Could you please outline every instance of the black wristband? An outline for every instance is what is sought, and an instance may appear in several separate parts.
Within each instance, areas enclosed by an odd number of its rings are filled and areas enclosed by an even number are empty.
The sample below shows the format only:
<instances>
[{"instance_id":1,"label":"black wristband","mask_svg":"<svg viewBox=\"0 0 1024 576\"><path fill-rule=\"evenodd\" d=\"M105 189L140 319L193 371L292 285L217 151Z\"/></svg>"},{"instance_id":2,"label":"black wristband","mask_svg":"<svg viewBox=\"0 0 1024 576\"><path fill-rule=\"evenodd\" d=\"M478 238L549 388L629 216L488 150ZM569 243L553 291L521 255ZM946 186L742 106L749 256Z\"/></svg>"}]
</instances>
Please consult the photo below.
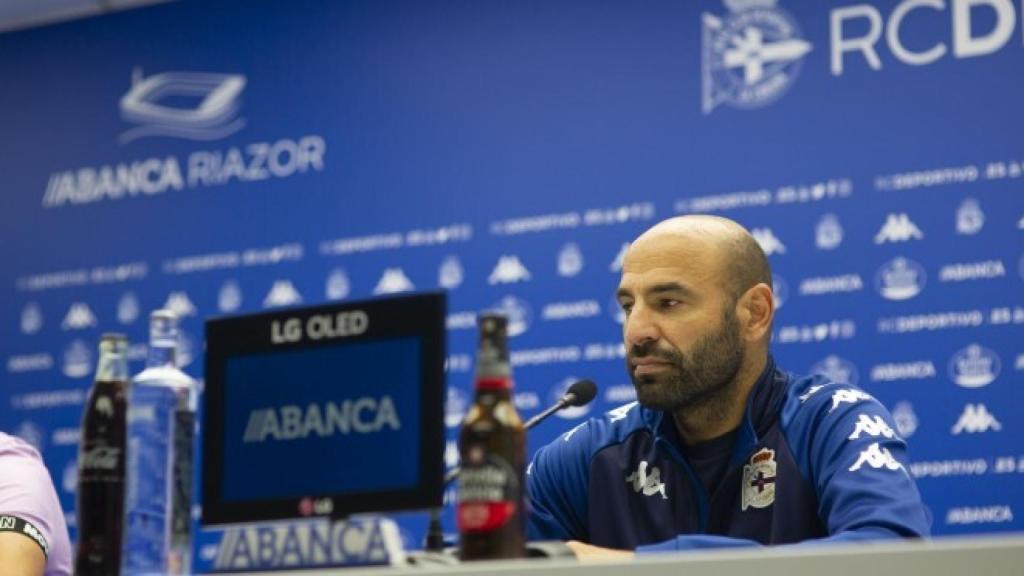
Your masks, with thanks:
<instances>
[{"instance_id":1,"label":"black wristband","mask_svg":"<svg viewBox=\"0 0 1024 576\"><path fill-rule=\"evenodd\" d=\"M19 517L5 514L0 514L0 532L16 532L25 535L38 544L42 551L45 557L48 557L49 546L42 532L34 525L30 522Z\"/></svg>"}]
</instances>

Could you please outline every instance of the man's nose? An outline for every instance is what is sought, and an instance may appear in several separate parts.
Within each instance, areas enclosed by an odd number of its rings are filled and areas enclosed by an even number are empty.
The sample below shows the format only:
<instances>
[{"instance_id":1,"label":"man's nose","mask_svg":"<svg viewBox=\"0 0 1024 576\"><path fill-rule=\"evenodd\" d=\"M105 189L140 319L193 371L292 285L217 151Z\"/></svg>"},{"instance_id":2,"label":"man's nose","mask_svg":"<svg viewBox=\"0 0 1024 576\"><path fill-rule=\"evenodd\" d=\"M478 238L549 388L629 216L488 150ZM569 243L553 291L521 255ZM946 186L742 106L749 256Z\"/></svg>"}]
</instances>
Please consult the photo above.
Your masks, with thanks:
<instances>
[{"instance_id":1,"label":"man's nose","mask_svg":"<svg viewBox=\"0 0 1024 576\"><path fill-rule=\"evenodd\" d=\"M633 307L626 319L624 325L624 334L625 344L627 348L641 344L648 341L656 341L660 336L660 332L657 324L649 308L637 302Z\"/></svg>"}]
</instances>

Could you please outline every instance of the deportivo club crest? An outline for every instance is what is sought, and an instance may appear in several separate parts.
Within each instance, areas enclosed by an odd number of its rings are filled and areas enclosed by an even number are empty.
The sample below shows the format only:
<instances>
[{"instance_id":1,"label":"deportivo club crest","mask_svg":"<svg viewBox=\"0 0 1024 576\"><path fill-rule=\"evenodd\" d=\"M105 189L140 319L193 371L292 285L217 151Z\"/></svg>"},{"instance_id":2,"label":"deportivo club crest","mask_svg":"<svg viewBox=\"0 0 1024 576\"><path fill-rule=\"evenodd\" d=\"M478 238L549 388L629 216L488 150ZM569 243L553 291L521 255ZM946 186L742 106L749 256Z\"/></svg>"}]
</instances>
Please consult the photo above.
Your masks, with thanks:
<instances>
[{"instance_id":1,"label":"deportivo club crest","mask_svg":"<svg viewBox=\"0 0 1024 576\"><path fill-rule=\"evenodd\" d=\"M799 26L789 13L775 5L778 0L722 0L729 12L724 15L702 14L702 109L705 114L724 103L743 110L769 105L783 94L797 77L804 56L812 49L812 45L803 39Z\"/></svg>"},{"instance_id":2,"label":"deportivo club crest","mask_svg":"<svg viewBox=\"0 0 1024 576\"><path fill-rule=\"evenodd\" d=\"M775 499L776 471L775 451L767 448L763 448L752 456L748 465L744 465L743 474L743 484L741 494L741 510L746 511L749 507L760 508L765 508L773 504Z\"/></svg>"}]
</instances>

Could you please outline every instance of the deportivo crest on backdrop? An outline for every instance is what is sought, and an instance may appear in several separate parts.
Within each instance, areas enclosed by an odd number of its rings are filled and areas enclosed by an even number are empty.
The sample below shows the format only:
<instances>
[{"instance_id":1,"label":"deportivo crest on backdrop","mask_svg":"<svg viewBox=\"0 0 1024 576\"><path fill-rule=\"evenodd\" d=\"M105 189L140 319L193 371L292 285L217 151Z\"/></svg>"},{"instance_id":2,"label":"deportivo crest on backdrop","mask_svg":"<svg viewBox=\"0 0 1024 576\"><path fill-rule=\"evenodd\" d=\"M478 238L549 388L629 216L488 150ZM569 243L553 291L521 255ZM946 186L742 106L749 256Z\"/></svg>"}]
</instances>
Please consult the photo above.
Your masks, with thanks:
<instances>
[{"instance_id":1,"label":"deportivo crest on backdrop","mask_svg":"<svg viewBox=\"0 0 1024 576\"><path fill-rule=\"evenodd\" d=\"M758 108L772 103L785 93L799 73L803 57L812 50L812 45L803 39L799 26L788 12L776 6L776 0L722 0L729 12L725 15L703 14L702 23L702 110L707 115L723 103L741 109Z\"/></svg>"}]
</instances>

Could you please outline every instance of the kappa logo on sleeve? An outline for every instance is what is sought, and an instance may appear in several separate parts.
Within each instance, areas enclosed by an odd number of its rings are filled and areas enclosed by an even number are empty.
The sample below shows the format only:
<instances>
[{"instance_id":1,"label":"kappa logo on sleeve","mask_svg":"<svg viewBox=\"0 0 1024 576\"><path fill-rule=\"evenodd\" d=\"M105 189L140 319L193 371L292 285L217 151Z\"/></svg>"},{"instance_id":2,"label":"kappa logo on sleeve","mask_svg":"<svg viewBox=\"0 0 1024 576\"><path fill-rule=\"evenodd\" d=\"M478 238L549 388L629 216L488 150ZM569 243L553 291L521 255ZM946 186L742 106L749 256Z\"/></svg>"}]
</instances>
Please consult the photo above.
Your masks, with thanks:
<instances>
[{"instance_id":1,"label":"kappa logo on sleeve","mask_svg":"<svg viewBox=\"0 0 1024 576\"><path fill-rule=\"evenodd\" d=\"M642 492L646 496L652 496L656 494L660 494L662 499L667 499L665 484L661 481L659 468L655 466L650 468L650 472L648 472L648 461L641 461L638 466L639 467L625 478L625 482L632 485L633 490L638 493Z\"/></svg>"},{"instance_id":2,"label":"kappa logo on sleeve","mask_svg":"<svg viewBox=\"0 0 1024 576\"><path fill-rule=\"evenodd\" d=\"M868 448L862 451L854 465L849 468L849 472L855 472L861 469L865 465L875 469L880 469L884 468L895 471L896 470L904 469L903 465L893 457L890 451L885 448L881 448L877 442L871 444Z\"/></svg>"},{"instance_id":3,"label":"kappa logo on sleeve","mask_svg":"<svg viewBox=\"0 0 1024 576\"><path fill-rule=\"evenodd\" d=\"M841 389L834 393L832 397L832 407L829 412L834 411L840 404L847 403L854 404L861 401L874 399L870 395L860 390L848 388L846 389Z\"/></svg>"}]
</instances>

